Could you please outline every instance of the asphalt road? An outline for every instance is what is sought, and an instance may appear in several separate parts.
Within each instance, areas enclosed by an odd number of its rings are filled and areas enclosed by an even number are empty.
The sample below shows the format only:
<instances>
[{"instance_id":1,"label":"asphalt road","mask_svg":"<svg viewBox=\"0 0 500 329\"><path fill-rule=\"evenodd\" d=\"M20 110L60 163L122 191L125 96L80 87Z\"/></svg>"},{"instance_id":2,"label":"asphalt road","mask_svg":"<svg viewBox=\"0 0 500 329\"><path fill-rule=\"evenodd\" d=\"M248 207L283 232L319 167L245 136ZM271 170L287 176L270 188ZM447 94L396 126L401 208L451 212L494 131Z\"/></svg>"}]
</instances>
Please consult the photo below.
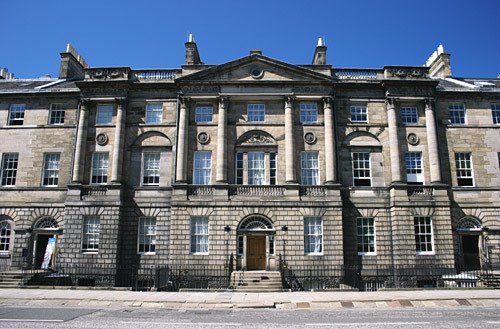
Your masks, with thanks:
<instances>
[{"instance_id":1,"label":"asphalt road","mask_svg":"<svg viewBox=\"0 0 500 329\"><path fill-rule=\"evenodd\" d=\"M475 308L471 307L449 309L400 309L396 310L366 309L334 310L323 311L317 310L275 310L271 309L253 310L240 309L228 310L191 310L141 309L96 309L7 307L0 310L0 328L76 328L89 328L93 329L102 328L125 328L136 329L145 328L150 329L163 328L188 329L209 328L237 328L246 329L277 328L281 329L306 328L410 328L414 329L423 328L427 329L432 328L500 328L500 313L498 308Z\"/></svg>"}]
</instances>

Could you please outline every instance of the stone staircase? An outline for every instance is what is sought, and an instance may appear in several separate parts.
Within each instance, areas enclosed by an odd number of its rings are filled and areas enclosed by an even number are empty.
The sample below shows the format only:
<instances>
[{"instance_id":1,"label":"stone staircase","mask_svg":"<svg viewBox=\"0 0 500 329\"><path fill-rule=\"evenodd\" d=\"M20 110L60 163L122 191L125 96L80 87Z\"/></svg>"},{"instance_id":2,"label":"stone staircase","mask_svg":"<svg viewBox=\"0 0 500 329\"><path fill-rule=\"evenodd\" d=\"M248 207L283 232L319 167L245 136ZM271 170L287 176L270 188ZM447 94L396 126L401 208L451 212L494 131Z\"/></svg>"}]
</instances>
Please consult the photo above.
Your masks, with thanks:
<instances>
[{"instance_id":1,"label":"stone staircase","mask_svg":"<svg viewBox=\"0 0 500 329\"><path fill-rule=\"evenodd\" d=\"M6 271L4 272L0 272L0 288L17 288L22 285L23 275L22 271Z\"/></svg>"},{"instance_id":2,"label":"stone staircase","mask_svg":"<svg viewBox=\"0 0 500 329\"><path fill-rule=\"evenodd\" d=\"M500 271L493 271L493 272L486 274L482 274L481 276L481 280L486 287L497 289L500 289Z\"/></svg>"},{"instance_id":3,"label":"stone staircase","mask_svg":"<svg viewBox=\"0 0 500 329\"><path fill-rule=\"evenodd\" d=\"M240 292L277 292L284 291L282 284L281 275L279 271L234 271L231 276L231 286L235 291Z\"/></svg>"}]
</instances>

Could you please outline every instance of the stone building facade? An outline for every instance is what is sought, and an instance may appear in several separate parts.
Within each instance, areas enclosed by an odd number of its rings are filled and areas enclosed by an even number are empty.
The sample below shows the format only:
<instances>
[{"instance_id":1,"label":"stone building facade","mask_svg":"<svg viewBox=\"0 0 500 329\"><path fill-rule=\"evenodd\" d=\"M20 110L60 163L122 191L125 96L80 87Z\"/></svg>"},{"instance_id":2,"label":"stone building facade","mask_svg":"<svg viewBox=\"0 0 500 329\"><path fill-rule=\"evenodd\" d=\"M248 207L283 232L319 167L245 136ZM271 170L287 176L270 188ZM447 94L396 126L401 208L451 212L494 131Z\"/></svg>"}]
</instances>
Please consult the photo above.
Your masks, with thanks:
<instances>
[{"instance_id":1,"label":"stone building facade","mask_svg":"<svg viewBox=\"0 0 500 329\"><path fill-rule=\"evenodd\" d=\"M326 62L326 47L320 39L311 65L294 65L267 57L255 49L248 56L216 66L202 63L195 41L186 42L186 62L179 69L137 70L127 67L91 68L70 45L61 55L60 78L16 79L2 70L0 85L0 151L1 159L0 216L1 235L0 256L2 267L41 266L49 238L56 238L56 248L51 267L87 264L133 267L167 265L224 267L234 254L237 269L277 270L279 256L291 265L301 267L356 265L367 269L383 266L430 266L479 268L499 264L500 244L500 134L500 79L455 78L451 76L450 56L440 46L424 66L387 66L381 69L335 68Z\"/></svg>"}]
</instances>

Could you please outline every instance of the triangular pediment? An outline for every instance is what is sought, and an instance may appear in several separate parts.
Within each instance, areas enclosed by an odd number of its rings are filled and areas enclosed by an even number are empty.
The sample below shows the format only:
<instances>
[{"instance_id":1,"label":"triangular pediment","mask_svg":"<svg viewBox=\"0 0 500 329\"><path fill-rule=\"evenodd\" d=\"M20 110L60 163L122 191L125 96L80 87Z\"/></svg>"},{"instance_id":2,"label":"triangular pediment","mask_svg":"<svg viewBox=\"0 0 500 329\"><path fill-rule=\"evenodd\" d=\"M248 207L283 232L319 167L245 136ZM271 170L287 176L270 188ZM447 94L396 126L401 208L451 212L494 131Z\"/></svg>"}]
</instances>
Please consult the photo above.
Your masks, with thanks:
<instances>
[{"instance_id":1,"label":"triangular pediment","mask_svg":"<svg viewBox=\"0 0 500 329\"><path fill-rule=\"evenodd\" d=\"M211 67L176 79L176 82L180 83L184 82L189 83L196 82L201 83L205 82L236 83L280 82L330 82L335 78L300 66L290 64L280 61L258 54L254 54L223 64Z\"/></svg>"}]
</instances>

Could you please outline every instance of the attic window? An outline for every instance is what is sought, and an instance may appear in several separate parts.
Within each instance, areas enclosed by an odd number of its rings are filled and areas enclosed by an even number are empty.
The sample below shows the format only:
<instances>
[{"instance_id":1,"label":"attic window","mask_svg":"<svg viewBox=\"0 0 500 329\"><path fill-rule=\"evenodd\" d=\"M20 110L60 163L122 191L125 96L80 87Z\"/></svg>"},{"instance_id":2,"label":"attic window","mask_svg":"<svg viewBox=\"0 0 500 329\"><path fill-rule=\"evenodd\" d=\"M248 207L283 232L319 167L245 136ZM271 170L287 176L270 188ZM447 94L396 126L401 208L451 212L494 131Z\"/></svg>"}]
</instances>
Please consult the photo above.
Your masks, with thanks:
<instances>
[{"instance_id":1,"label":"attic window","mask_svg":"<svg viewBox=\"0 0 500 329\"><path fill-rule=\"evenodd\" d=\"M250 70L250 75L255 79L259 79L263 77L264 71L260 68L255 67Z\"/></svg>"}]
</instances>

